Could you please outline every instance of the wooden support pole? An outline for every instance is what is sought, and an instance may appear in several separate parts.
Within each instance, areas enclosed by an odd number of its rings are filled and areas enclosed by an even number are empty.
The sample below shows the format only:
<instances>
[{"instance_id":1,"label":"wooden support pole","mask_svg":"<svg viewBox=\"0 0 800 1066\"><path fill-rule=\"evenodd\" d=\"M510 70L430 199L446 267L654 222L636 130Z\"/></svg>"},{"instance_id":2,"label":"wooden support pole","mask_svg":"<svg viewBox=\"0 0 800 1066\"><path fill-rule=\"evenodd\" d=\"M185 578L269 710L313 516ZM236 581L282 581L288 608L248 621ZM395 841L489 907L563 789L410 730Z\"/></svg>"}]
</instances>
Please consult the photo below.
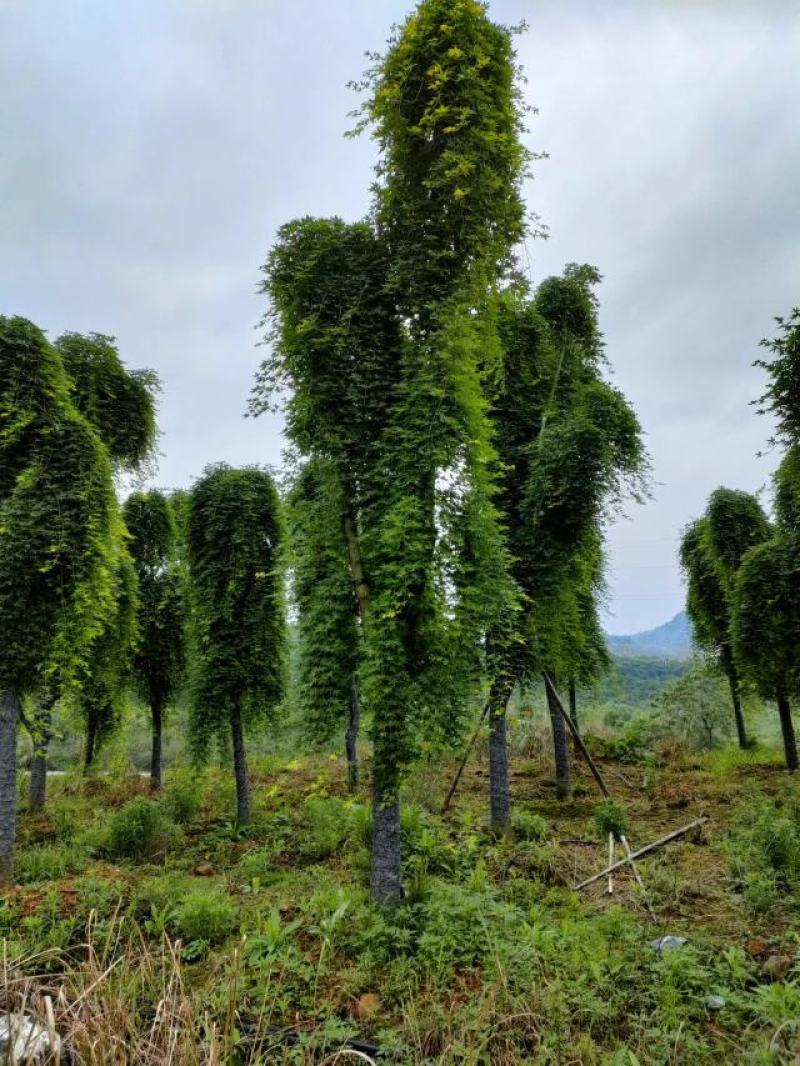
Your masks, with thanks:
<instances>
[{"instance_id":1,"label":"wooden support pole","mask_svg":"<svg viewBox=\"0 0 800 1066\"><path fill-rule=\"evenodd\" d=\"M709 820L704 816L694 820L688 824L669 833L648 845L639 849L622 859L615 862L605 869L587 879L574 887L575 892L603 878L610 872L617 869L630 861L634 860L658 848L667 844Z\"/></svg>"},{"instance_id":2,"label":"wooden support pole","mask_svg":"<svg viewBox=\"0 0 800 1066\"><path fill-rule=\"evenodd\" d=\"M443 816L448 811L458 786L467 762L477 740L490 706L490 700L486 700L478 725L465 750L462 761L455 776L441 810Z\"/></svg>"}]
</instances>

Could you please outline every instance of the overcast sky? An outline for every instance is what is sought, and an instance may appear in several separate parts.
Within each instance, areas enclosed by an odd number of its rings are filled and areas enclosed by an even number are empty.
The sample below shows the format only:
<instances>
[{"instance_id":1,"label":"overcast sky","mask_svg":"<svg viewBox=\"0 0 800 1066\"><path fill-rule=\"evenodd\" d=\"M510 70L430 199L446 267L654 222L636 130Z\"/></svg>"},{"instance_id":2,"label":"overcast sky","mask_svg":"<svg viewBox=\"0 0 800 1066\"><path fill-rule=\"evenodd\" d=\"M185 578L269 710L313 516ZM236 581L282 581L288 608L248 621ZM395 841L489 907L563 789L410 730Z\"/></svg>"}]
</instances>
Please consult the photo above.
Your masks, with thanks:
<instances>
[{"instance_id":1,"label":"overcast sky","mask_svg":"<svg viewBox=\"0 0 800 1066\"><path fill-rule=\"evenodd\" d=\"M209 461L279 463L282 443L277 419L243 420L258 353L259 268L281 222L306 213L360 218L367 209L374 145L342 138L354 100L345 83L362 72L364 50L382 48L389 26L410 8L407 0L0 0L0 313L26 315L54 336L67 329L112 333L129 365L154 367L163 378L161 485L187 486ZM619 633L657 625L682 608L683 593L675 557L678 532L718 484L767 490L775 456L756 457L770 430L748 405L763 383L752 364L760 337L773 332L773 317L800 303L800 14L795 0L658 0L495 0L490 10L499 21L530 24L519 45L532 105L530 146L551 156L536 166L527 201L550 228L550 240L529 242L527 254L534 283L571 261L593 262L602 272L602 323L616 382L634 403L646 430L656 480L654 501L630 511L609 533L612 565L608 628Z\"/></svg>"}]
</instances>

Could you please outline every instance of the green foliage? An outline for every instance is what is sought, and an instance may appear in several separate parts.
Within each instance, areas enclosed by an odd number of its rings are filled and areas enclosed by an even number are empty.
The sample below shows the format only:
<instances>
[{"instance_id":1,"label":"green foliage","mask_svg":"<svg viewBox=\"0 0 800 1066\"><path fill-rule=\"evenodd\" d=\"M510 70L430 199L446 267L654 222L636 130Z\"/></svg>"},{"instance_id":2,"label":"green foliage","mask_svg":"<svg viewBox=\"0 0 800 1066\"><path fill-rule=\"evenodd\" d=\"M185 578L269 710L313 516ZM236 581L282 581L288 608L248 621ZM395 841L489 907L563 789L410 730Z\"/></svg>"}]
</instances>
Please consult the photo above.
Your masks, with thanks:
<instances>
[{"instance_id":1,"label":"green foliage","mask_svg":"<svg viewBox=\"0 0 800 1066\"><path fill-rule=\"evenodd\" d=\"M594 821L597 832L601 839L606 839L611 832L615 839L619 839L627 832L627 816L624 807L616 801L607 798L596 810L594 814Z\"/></svg>"},{"instance_id":2,"label":"green foliage","mask_svg":"<svg viewBox=\"0 0 800 1066\"><path fill-rule=\"evenodd\" d=\"M353 684L358 668L359 637L356 599L348 571L343 526L346 502L332 464L313 459L300 472L290 498L289 508L293 575L292 588L298 611L297 629L298 641L295 689L304 724L312 737L319 740L327 740L348 719Z\"/></svg>"},{"instance_id":3,"label":"green foliage","mask_svg":"<svg viewBox=\"0 0 800 1066\"><path fill-rule=\"evenodd\" d=\"M233 711L242 712L245 720L255 724L272 714L284 694L286 644L282 549L283 523L279 498L271 476L258 468L235 469L222 465L209 468L193 490L188 523L189 562L192 580L197 664L191 720L194 741L200 751L229 725Z\"/></svg>"},{"instance_id":4,"label":"green foliage","mask_svg":"<svg viewBox=\"0 0 800 1066\"><path fill-rule=\"evenodd\" d=\"M200 941L212 945L221 943L235 928L238 912L234 902L223 889L216 887L194 889L185 895L174 911L174 926L181 937L187 942Z\"/></svg>"},{"instance_id":5,"label":"green foliage","mask_svg":"<svg viewBox=\"0 0 800 1066\"><path fill-rule=\"evenodd\" d=\"M762 796L757 802L750 802L739 809L738 826L723 845L734 875L741 881L745 898L749 905L758 912L767 911L777 903L797 900L797 886L800 873L800 808L793 797L783 804L778 804Z\"/></svg>"},{"instance_id":6,"label":"green foliage","mask_svg":"<svg viewBox=\"0 0 800 1066\"><path fill-rule=\"evenodd\" d=\"M133 658L134 676L138 688L150 707L164 709L175 694L183 676L185 656L185 599L180 573L175 562L176 529L170 503L165 495L157 490L130 494L124 506L123 514L130 538L129 544L138 581L138 637Z\"/></svg>"},{"instance_id":7,"label":"green foliage","mask_svg":"<svg viewBox=\"0 0 800 1066\"><path fill-rule=\"evenodd\" d=\"M544 818L537 813L519 808L515 808L512 812L511 824L515 838L526 841L543 842L548 834L548 825Z\"/></svg>"},{"instance_id":8,"label":"green foliage","mask_svg":"<svg viewBox=\"0 0 800 1066\"><path fill-rule=\"evenodd\" d=\"M15 880L21 884L55 881L82 870L86 863L86 852L73 844L58 843L54 844L43 844L28 848L19 849L15 858Z\"/></svg>"},{"instance_id":9,"label":"green foliage","mask_svg":"<svg viewBox=\"0 0 800 1066\"><path fill-rule=\"evenodd\" d=\"M800 693L800 561L788 538L779 535L745 554L736 582L733 624L733 640L736 657L765 699L788 697Z\"/></svg>"},{"instance_id":10,"label":"green foliage","mask_svg":"<svg viewBox=\"0 0 800 1066\"><path fill-rule=\"evenodd\" d=\"M22 318L0 318L0 612L4 620L4 646L0 669L0 686L23 694L53 680L61 691L76 683L87 661L87 650L101 630L112 603L116 513L109 458L101 440L71 402L68 380L59 355L34 325Z\"/></svg>"},{"instance_id":11,"label":"green foliage","mask_svg":"<svg viewBox=\"0 0 800 1066\"><path fill-rule=\"evenodd\" d=\"M604 587L603 524L626 492L642 493L646 462L637 419L620 392L601 379L602 340L597 323L597 300L592 287L600 280L595 268L570 264L561 277L544 280L532 301L523 290L511 290L500 299L497 320L504 358L492 382L493 419L500 471L498 500L513 561L512 573L527 608L518 618L516 638L508 645L506 671L522 679L544 669L585 684L595 679L609 664L598 613Z\"/></svg>"},{"instance_id":12,"label":"green foliage","mask_svg":"<svg viewBox=\"0 0 800 1066\"><path fill-rule=\"evenodd\" d=\"M201 809L203 801L203 778L196 768L190 769L178 769L170 771L162 799L162 804L170 819L178 825L184 825L193 821Z\"/></svg>"},{"instance_id":13,"label":"green foliage","mask_svg":"<svg viewBox=\"0 0 800 1066\"><path fill-rule=\"evenodd\" d=\"M153 850L159 839L165 826L162 809L158 803L152 800L140 797L132 800L113 813L109 825L109 850L113 856L137 859L145 858Z\"/></svg>"},{"instance_id":14,"label":"green foliage","mask_svg":"<svg viewBox=\"0 0 800 1066\"><path fill-rule=\"evenodd\" d=\"M729 707L729 696L719 674L703 665L698 664L663 691L656 701L656 714L662 719L660 724L664 734L679 738L695 750L709 750L719 747L730 738L732 731L732 720Z\"/></svg>"},{"instance_id":15,"label":"green foliage","mask_svg":"<svg viewBox=\"0 0 800 1066\"><path fill-rule=\"evenodd\" d=\"M303 836L302 849L305 854L314 859L325 859L336 853L344 842L350 832L349 812L341 800L331 798L325 799L317 798L308 800L305 805L305 814L307 829Z\"/></svg>"},{"instance_id":16,"label":"green foliage","mask_svg":"<svg viewBox=\"0 0 800 1066\"><path fill-rule=\"evenodd\" d=\"M391 280L404 314L421 316L417 324L424 329L427 317L436 317L443 304L475 286L490 284L509 263L511 249L523 238L526 229L520 188L530 156L522 145L522 104L510 31L488 20L485 5L472 0L424 0L394 33L385 56L376 56L361 88L368 92L358 129L371 127L381 150L376 195L376 218L380 233L385 233L391 257Z\"/></svg>"},{"instance_id":17,"label":"green foliage","mask_svg":"<svg viewBox=\"0 0 800 1066\"><path fill-rule=\"evenodd\" d=\"M777 317L778 333L774 339L762 340L761 344L771 354L772 358L760 360L756 364L766 370L770 380L767 390L760 399L761 409L771 413L777 419L779 439L788 444L800 444L800 308L794 308L787 318Z\"/></svg>"},{"instance_id":18,"label":"green foliage","mask_svg":"<svg viewBox=\"0 0 800 1066\"><path fill-rule=\"evenodd\" d=\"M54 343L70 379L72 400L77 408L94 427L106 446L115 465L126 470L138 470L152 456L157 438L155 397L159 389L158 377L150 370L129 371L123 364L112 337L99 334L82 335L75 333L65 333Z\"/></svg>"}]
</instances>

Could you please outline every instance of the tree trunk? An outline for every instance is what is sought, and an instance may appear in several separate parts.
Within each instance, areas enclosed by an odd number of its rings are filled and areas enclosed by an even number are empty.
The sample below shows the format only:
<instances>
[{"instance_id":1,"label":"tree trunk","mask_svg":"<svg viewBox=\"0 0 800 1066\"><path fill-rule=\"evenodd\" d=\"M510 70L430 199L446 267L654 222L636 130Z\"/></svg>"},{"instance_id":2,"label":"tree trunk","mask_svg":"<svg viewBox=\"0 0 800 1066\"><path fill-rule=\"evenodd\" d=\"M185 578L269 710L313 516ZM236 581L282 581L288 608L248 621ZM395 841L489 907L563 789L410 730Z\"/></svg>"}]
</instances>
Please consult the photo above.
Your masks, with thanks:
<instances>
[{"instance_id":1,"label":"tree trunk","mask_svg":"<svg viewBox=\"0 0 800 1066\"><path fill-rule=\"evenodd\" d=\"M241 714L241 708L237 705L231 714L231 726L233 746L234 766L237 794L237 820L240 825L248 825L251 819L249 784Z\"/></svg>"},{"instance_id":2,"label":"tree trunk","mask_svg":"<svg viewBox=\"0 0 800 1066\"><path fill-rule=\"evenodd\" d=\"M563 799L569 796L571 779L569 751L566 732L566 726L558 709L554 704L549 692L547 691L547 701L551 722L554 750L556 786L557 797ZM554 677L554 685L558 684Z\"/></svg>"},{"instance_id":3,"label":"tree trunk","mask_svg":"<svg viewBox=\"0 0 800 1066\"><path fill-rule=\"evenodd\" d=\"M787 769L792 772L798 769L798 755L792 717L789 700L783 695L779 695L777 701L783 739Z\"/></svg>"},{"instance_id":4,"label":"tree trunk","mask_svg":"<svg viewBox=\"0 0 800 1066\"><path fill-rule=\"evenodd\" d=\"M150 774L150 789L154 792L160 792L162 784L162 765L163 761L162 750L163 723L162 704L160 697L153 697L151 701L152 735L152 744Z\"/></svg>"},{"instance_id":5,"label":"tree trunk","mask_svg":"<svg viewBox=\"0 0 800 1066\"><path fill-rule=\"evenodd\" d=\"M579 729L577 711L577 691L574 679L569 682L568 696L569 698L569 712L570 718L577 732ZM573 750L576 756L580 753L577 742L573 736Z\"/></svg>"},{"instance_id":6,"label":"tree trunk","mask_svg":"<svg viewBox=\"0 0 800 1066\"><path fill-rule=\"evenodd\" d=\"M360 697L357 679L354 677L351 682L349 716L345 739L348 773L348 788L350 793L356 793L359 783L359 767L357 745L360 721Z\"/></svg>"},{"instance_id":7,"label":"tree trunk","mask_svg":"<svg viewBox=\"0 0 800 1066\"><path fill-rule=\"evenodd\" d=\"M510 794L508 764L507 721L507 705L511 692L508 683L495 681L490 692L489 723L489 767L490 807L491 829L495 834L500 835L507 833L510 826Z\"/></svg>"},{"instance_id":8,"label":"tree trunk","mask_svg":"<svg viewBox=\"0 0 800 1066\"><path fill-rule=\"evenodd\" d=\"M748 741L745 723L742 709L738 677L732 667L728 671L729 682L733 706L737 736L740 749L746 749L748 745Z\"/></svg>"},{"instance_id":9,"label":"tree trunk","mask_svg":"<svg viewBox=\"0 0 800 1066\"><path fill-rule=\"evenodd\" d=\"M31 736L33 751L30 772L28 807L29 812L40 812L46 807L47 765L49 745L52 735L52 709L56 702L55 698L45 694L41 701L32 723L25 723Z\"/></svg>"},{"instance_id":10,"label":"tree trunk","mask_svg":"<svg viewBox=\"0 0 800 1066\"><path fill-rule=\"evenodd\" d=\"M91 718L87 723L87 728L83 769L84 775L88 775L93 766L96 750L96 728Z\"/></svg>"},{"instance_id":11,"label":"tree trunk","mask_svg":"<svg viewBox=\"0 0 800 1066\"><path fill-rule=\"evenodd\" d=\"M373 786L373 833L371 891L374 902L380 906L391 906L399 903L402 897L401 864L401 831L399 793L396 785L387 788L376 780Z\"/></svg>"},{"instance_id":12,"label":"tree trunk","mask_svg":"<svg viewBox=\"0 0 800 1066\"><path fill-rule=\"evenodd\" d=\"M13 866L17 804L17 762L16 741L19 700L14 692L0 692L0 883L9 882L13 875Z\"/></svg>"}]
</instances>

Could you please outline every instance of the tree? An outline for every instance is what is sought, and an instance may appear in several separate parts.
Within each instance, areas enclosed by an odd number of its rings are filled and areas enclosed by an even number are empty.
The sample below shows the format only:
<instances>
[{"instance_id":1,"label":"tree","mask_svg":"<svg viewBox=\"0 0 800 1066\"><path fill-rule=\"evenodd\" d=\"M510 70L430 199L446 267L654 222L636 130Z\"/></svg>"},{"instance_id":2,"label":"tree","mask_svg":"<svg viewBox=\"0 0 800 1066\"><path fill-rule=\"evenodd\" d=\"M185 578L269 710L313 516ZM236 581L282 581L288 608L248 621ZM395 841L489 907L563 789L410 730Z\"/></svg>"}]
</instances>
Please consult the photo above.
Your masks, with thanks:
<instances>
[{"instance_id":1,"label":"tree","mask_svg":"<svg viewBox=\"0 0 800 1066\"><path fill-rule=\"evenodd\" d=\"M687 582L687 612L692 622L695 642L699 649L714 660L728 680L730 689L739 746L744 749L748 743L741 699L741 681L732 646L732 604L737 573L746 551L770 537L770 525L757 499L745 492L720 487L711 496L704 516L688 526L683 535L680 550L681 563Z\"/></svg>"},{"instance_id":2,"label":"tree","mask_svg":"<svg viewBox=\"0 0 800 1066\"><path fill-rule=\"evenodd\" d=\"M22 318L0 318L0 612L4 627L4 643L0 661L0 880L12 875L16 811L16 729L22 697L45 690L68 691L79 684L88 651L113 600L114 547L119 530L109 456L99 437L71 401L68 379L60 355L33 324Z\"/></svg>"},{"instance_id":3,"label":"tree","mask_svg":"<svg viewBox=\"0 0 800 1066\"><path fill-rule=\"evenodd\" d=\"M336 728L344 729L350 791L357 787L359 776L357 745L360 706L358 679L359 649L358 602L348 570L342 520L346 505L341 492L341 485L330 463L313 459L300 471L290 497L290 521L294 598L298 611L298 696L305 723L314 739L328 741Z\"/></svg>"},{"instance_id":4,"label":"tree","mask_svg":"<svg viewBox=\"0 0 800 1066\"><path fill-rule=\"evenodd\" d=\"M122 361L112 338L98 334L65 333L54 343L69 378L70 398L80 413L91 423L108 451L116 474L140 472L152 456L157 436L155 400L159 385L157 376L150 370L129 370ZM130 644L133 634L131 614L135 609L135 580L122 536L116 548L115 585L124 602L111 602L99 636L88 653L83 679L73 699L86 724L86 767L90 766L100 743L109 736L119 722ZM34 751L31 767L29 810L41 809L45 803L48 746L52 735L52 709L63 693L52 685L42 694L30 725Z\"/></svg>"},{"instance_id":5,"label":"tree","mask_svg":"<svg viewBox=\"0 0 800 1066\"><path fill-rule=\"evenodd\" d=\"M776 701L780 719L787 767L791 772L798 768L798 754L792 719L790 699L800 695L800 565L790 538L779 534L745 554L736 579L732 628L734 652L749 678L755 683L761 696Z\"/></svg>"},{"instance_id":6,"label":"tree","mask_svg":"<svg viewBox=\"0 0 800 1066\"><path fill-rule=\"evenodd\" d=\"M244 738L245 727L269 720L283 696L285 680L285 613L283 583L283 524L279 495L269 474L258 468L233 469L223 465L208 469L192 491L188 520L188 552L194 604L193 625L195 632L197 663L191 725L196 750L203 755L211 739L231 731L237 792L237 814L240 825L250 821L249 787Z\"/></svg>"},{"instance_id":7,"label":"tree","mask_svg":"<svg viewBox=\"0 0 800 1066\"><path fill-rule=\"evenodd\" d=\"M524 603L511 638L500 642L490 699L490 785L492 824L497 831L506 831L510 813L505 724L506 706L515 683L527 684L543 671L564 681L593 679L608 661L597 613L603 590L603 525L626 491L642 492L646 463L638 420L620 392L602 379L603 354L593 287L600 278L594 267L570 264L562 276L546 279L531 300L524 288L508 291L499 301L498 318L503 357L492 388L492 413L500 474L497 501L512 558L511 573ZM563 718L550 702L558 792L563 795L569 789L569 755Z\"/></svg>"},{"instance_id":8,"label":"tree","mask_svg":"<svg viewBox=\"0 0 800 1066\"><path fill-rule=\"evenodd\" d=\"M305 220L285 226L267 265L266 286L274 313L273 350L257 381L258 403L275 382L289 386L288 434L304 456L331 459L346 501L343 528L362 629L361 691L373 726L373 896L379 903L395 903L401 892L399 789L404 769L414 759L421 730L452 729L442 709L444 664L463 663L450 676L468 682L483 651L481 626L508 601L501 544L489 489L490 444L481 383L482 364L491 349L491 331L477 311L511 264L511 250L526 230L520 192L527 156L519 137L522 127L511 34L488 20L484 6L472 0L422 0L366 75L360 129L371 127L381 150L372 223L349 226L337 220ZM366 408L366 420L352 415Z\"/></svg>"},{"instance_id":9,"label":"tree","mask_svg":"<svg viewBox=\"0 0 800 1066\"><path fill-rule=\"evenodd\" d=\"M656 723L661 734L665 736L676 736L686 741L693 749L711 750L720 746L731 734L730 712L725 699L724 683L714 667L701 663L692 666L690 670L667 687L657 698L656 705L658 716Z\"/></svg>"},{"instance_id":10,"label":"tree","mask_svg":"<svg viewBox=\"0 0 800 1066\"><path fill-rule=\"evenodd\" d=\"M184 664L184 631L185 605L181 580L175 564L176 529L171 504L165 495L157 490L133 493L125 503L123 513L129 536L138 589L137 639L133 657L134 677L151 713L152 741L150 780L152 789L156 791L161 788L163 723L165 713L182 680Z\"/></svg>"}]
</instances>

